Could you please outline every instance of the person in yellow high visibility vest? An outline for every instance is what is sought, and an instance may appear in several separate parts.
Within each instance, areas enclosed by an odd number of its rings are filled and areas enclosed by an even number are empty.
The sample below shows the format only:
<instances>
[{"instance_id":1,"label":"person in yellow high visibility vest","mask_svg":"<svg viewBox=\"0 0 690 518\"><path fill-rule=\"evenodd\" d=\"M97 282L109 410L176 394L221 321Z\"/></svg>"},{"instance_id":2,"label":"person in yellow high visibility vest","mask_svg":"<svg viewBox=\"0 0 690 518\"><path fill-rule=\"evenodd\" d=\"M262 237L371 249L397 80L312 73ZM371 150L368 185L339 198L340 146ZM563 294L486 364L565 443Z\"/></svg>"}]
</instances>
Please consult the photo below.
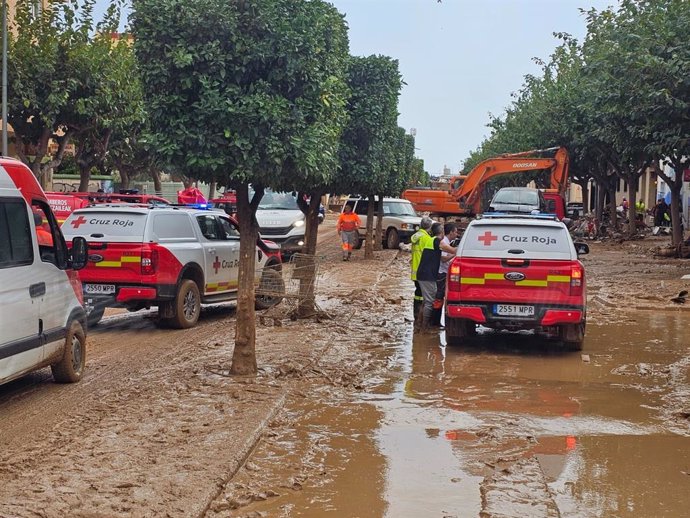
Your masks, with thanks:
<instances>
[{"instance_id":1,"label":"person in yellow high visibility vest","mask_svg":"<svg viewBox=\"0 0 690 518\"><path fill-rule=\"evenodd\" d=\"M434 301L436 297L438 275L442 251L455 255L456 248L442 242L444 236L443 225L439 223L433 223L430 234L423 235L419 241L419 246L421 250L421 258L417 268L416 277L422 292L423 300L422 316L420 327L422 331L426 331L432 322L433 308Z\"/></svg>"},{"instance_id":2,"label":"person in yellow high visibility vest","mask_svg":"<svg viewBox=\"0 0 690 518\"><path fill-rule=\"evenodd\" d=\"M428 217L423 217L421 221L419 230L411 236L411 278L414 283L415 287L413 306L413 312L415 325L415 329L420 327L422 319L422 312L423 298L421 288L417 280L417 270L421 259L422 251L420 247L420 242L424 236L430 237L429 232L434 221Z\"/></svg>"}]
</instances>

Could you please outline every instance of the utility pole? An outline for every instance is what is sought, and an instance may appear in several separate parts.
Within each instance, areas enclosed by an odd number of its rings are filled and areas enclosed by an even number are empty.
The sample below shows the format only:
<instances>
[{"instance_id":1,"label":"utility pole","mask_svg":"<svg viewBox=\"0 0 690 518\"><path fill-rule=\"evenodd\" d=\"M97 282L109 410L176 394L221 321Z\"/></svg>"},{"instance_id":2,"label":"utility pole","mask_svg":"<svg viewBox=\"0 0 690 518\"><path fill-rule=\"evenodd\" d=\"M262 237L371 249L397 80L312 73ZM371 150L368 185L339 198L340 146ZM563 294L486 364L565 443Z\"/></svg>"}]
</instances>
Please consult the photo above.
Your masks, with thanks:
<instances>
[{"instance_id":1,"label":"utility pole","mask_svg":"<svg viewBox=\"0 0 690 518\"><path fill-rule=\"evenodd\" d=\"M7 50L8 45L7 26L7 0L2 0L2 156L8 156L8 132L7 109L7 82Z\"/></svg>"}]
</instances>

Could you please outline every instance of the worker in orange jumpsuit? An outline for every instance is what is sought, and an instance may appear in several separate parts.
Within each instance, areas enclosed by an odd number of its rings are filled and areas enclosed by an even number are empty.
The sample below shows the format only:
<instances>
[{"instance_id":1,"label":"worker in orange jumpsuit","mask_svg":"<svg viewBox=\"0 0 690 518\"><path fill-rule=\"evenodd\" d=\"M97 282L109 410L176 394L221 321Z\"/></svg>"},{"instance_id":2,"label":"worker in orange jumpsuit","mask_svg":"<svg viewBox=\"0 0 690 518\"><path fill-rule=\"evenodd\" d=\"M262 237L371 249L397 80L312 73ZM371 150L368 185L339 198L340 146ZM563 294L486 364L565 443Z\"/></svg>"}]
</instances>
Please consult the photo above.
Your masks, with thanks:
<instances>
[{"instance_id":1,"label":"worker in orange jumpsuit","mask_svg":"<svg viewBox=\"0 0 690 518\"><path fill-rule=\"evenodd\" d=\"M361 225L361 221L357 214L352 213L352 205L346 205L343 210L338 219L336 226L337 231L340 236L342 241L343 261L349 261L351 257L353 247L354 247L358 239L358 229Z\"/></svg>"}]
</instances>

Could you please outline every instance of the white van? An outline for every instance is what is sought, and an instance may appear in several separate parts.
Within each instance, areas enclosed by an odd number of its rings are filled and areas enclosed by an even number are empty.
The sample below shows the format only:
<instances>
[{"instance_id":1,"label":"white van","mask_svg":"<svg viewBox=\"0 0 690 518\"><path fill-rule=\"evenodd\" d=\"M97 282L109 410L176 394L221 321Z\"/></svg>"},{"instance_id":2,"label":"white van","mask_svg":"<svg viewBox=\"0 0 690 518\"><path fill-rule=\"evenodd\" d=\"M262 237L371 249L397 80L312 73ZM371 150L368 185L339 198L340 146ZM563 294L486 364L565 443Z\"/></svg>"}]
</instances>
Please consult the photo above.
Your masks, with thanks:
<instances>
[{"instance_id":1,"label":"white van","mask_svg":"<svg viewBox=\"0 0 690 518\"><path fill-rule=\"evenodd\" d=\"M288 192L274 192L267 188L263 197L259 203L256 216L260 229L260 234L262 238L270 240L280 245L282 253L288 254L302 251L305 243L305 216L298 206L296 196Z\"/></svg>"},{"instance_id":2,"label":"white van","mask_svg":"<svg viewBox=\"0 0 690 518\"><path fill-rule=\"evenodd\" d=\"M87 261L86 242L83 238L74 239L70 253L46 197L31 170L19 161L2 157L0 161L0 306L0 383L4 383L37 369L50 365L55 380L59 382L74 382L80 380L84 372L86 345L86 315L82 305L81 285L75 270L83 268Z\"/></svg>"}]
</instances>

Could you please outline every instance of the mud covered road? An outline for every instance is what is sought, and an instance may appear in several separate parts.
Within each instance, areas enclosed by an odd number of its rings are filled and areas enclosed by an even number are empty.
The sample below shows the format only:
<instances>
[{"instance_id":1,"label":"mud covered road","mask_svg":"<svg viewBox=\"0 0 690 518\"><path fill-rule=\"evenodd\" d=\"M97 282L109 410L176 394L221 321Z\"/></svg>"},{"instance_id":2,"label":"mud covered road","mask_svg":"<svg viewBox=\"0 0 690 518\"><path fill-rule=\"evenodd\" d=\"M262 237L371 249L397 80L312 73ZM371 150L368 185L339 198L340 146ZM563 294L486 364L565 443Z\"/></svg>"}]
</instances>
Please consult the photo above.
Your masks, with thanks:
<instances>
[{"instance_id":1,"label":"mud covered road","mask_svg":"<svg viewBox=\"0 0 690 518\"><path fill-rule=\"evenodd\" d=\"M54 384L47 369L0 388L0 516L364 516L683 516L690 507L690 342L687 337L688 309L669 300L690 282L679 278L690 271L689 262L650 257L654 239L622 244L593 244L585 261L589 282L588 332L583 353L564 352L531 336L509 337L485 331L465 347L445 347L443 334L412 337L408 253L384 250L367 262L358 251L353 262L340 262L332 220L320 228L319 306L331 316L317 321L291 321L287 302L261 316L256 338L260 374L255 378L232 378L227 375L234 333L234 305L206 307L198 327L185 331L156 329L148 312L113 314L89 334L87 373L82 383L68 386Z\"/></svg>"}]
</instances>

